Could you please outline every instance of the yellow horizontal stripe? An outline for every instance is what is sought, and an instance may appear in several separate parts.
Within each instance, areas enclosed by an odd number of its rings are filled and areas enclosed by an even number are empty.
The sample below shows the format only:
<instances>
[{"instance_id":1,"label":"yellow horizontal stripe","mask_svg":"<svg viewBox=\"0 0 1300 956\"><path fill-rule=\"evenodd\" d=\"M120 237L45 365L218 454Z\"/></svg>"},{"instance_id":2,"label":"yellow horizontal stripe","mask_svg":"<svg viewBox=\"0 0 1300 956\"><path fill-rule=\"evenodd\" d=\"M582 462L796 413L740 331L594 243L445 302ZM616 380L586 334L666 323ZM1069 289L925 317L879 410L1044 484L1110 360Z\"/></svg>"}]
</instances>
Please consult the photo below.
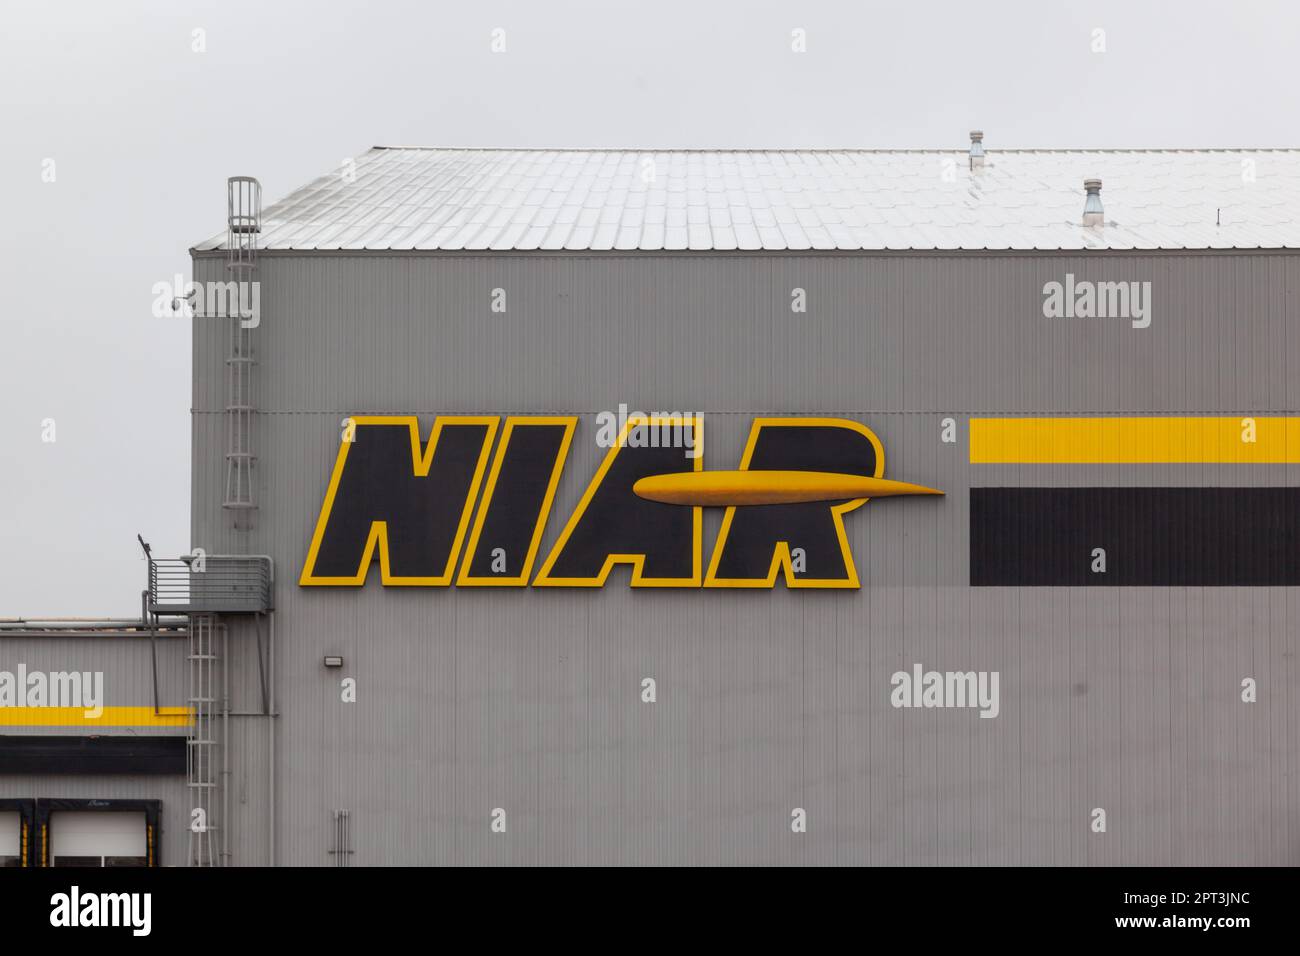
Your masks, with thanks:
<instances>
[{"instance_id":1,"label":"yellow horizontal stripe","mask_svg":"<svg viewBox=\"0 0 1300 956\"><path fill-rule=\"evenodd\" d=\"M978 464L1110 464L1177 463L1300 464L1300 417L1101 417L1095 418L974 418L970 424L970 462ZM1248 439L1253 421L1254 441Z\"/></svg>"},{"instance_id":2,"label":"yellow horizontal stripe","mask_svg":"<svg viewBox=\"0 0 1300 956\"><path fill-rule=\"evenodd\" d=\"M161 708L161 712L156 715L152 706L106 706L98 717L88 717L83 707L48 707L0 706L0 726L31 726L36 727L65 726L104 727L166 726L170 727L187 726L191 723L191 712L184 708Z\"/></svg>"}]
</instances>

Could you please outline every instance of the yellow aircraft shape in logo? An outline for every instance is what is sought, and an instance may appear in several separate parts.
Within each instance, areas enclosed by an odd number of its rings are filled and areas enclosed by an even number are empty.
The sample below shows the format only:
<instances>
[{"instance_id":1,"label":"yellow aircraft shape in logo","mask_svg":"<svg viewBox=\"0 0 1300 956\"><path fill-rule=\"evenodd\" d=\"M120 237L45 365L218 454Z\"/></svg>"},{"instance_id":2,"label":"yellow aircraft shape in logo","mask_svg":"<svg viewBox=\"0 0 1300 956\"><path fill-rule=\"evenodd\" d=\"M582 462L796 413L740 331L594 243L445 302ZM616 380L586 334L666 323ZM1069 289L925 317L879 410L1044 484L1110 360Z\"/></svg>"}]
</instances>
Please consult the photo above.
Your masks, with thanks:
<instances>
[{"instance_id":1,"label":"yellow aircraft shape in logo","mask_svg":"<svg viewBox=\"0 0 1300 956\"><path fill-rule=\"evenodd\" d=\"M668 504L709 507L787 504L852 499L912 495L944 495L943 491L911 483L849 474L805 471L744 471L737 470L670 473L641 478L633 486L634 493L645 499Z\"/></svg>"}]
</instances>

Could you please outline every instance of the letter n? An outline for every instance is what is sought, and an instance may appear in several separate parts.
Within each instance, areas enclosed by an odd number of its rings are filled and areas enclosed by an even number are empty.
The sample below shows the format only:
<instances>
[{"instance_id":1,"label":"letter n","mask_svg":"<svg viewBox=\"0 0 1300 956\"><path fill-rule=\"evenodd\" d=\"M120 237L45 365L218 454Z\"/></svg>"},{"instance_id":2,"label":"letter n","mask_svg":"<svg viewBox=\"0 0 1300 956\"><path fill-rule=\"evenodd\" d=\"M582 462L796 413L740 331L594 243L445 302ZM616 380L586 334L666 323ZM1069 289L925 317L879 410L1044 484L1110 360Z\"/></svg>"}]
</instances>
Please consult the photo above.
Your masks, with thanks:
<instances>
[{"instance_id":1,"label":"letter n","mask_svg":"<svg viewBox=\"0 0 1300 956\"><path fill-rule=\"evenodd\" d=\"M499 421L496 417L438 417L425 449L421 449L419 423L415 416L353 416L356 427L352 442L341 442L299 585L364 585L372 563L378 559L383 585L440 586L449 585Z\"/></svg>"},{"instance_id":2,"label":"letter n","mask_svg":"<svg viewBox=\"0 0 1300 956\"><path fill-rule=\"evenodd\" d=\"M703 586L708 587L773 587L781 569L788 588L859 588L859 582L841 517L869 500L862 498L852 500L727 508ZM759 418L754 420L741 463L741 470L809 471L883 477L884 457L880 440L866 426L849 420L813 418ZM802 549L806 557L806 568L796 573L791 558L792 548Z\"/></svg>"}]
</instances>

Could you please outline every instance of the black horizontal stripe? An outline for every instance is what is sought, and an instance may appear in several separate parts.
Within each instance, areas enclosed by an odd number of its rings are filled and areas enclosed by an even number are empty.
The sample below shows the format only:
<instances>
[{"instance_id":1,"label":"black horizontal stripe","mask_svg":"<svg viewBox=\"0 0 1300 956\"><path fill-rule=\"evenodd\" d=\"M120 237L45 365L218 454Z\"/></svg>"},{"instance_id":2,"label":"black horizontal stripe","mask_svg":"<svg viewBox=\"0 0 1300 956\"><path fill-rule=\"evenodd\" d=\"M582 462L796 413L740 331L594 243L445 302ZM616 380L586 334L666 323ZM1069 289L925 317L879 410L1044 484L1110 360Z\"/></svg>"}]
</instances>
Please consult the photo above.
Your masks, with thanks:
<instances>
[{"instance_id":1,"label":"black horizontal stripe","mask_svg":"<svg viewBox=\"0 0 1300 956\"><path fill-rule=\"evenodd\" d=\"M1290 487L1136 487L998 488L971 488L970 509L970 584L978 586L1300 586L1300 488ZM1106 571L1093 572L1094 548L1105 550Z\"/></svg>"},{"instance_id":2,"label":"black horizontal stripe","mask_svg":"<svg viewBox=\"0 0 1300 956\"><path fill-rule=\"evenodd\" d=\"M0 735L0 774L184 774L186 770L186 738L182 736L30 736Z\"/></svg>"}]
</instances>

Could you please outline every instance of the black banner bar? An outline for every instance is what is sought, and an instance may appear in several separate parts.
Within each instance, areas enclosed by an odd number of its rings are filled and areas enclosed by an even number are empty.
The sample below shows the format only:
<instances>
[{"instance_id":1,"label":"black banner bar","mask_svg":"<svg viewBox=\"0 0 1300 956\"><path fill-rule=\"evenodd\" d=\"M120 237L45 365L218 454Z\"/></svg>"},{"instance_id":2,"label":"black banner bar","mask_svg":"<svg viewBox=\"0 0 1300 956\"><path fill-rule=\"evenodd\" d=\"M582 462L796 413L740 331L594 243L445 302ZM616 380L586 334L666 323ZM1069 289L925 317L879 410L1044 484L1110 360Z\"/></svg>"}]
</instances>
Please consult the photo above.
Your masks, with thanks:
<instances>
[{"instance_id":1,"label":"black banner bar","mask_svg":"<svg viewBox=\"0 0 1300 956\"><path fill-rule=\"evenodd\" d=\"M186 738L182 736L22 736L0 735L0 774L184 774L186 770Z\"/></svg>"},{"instance_id":2,"label":"black banner bar","mask_svg":"<svg viewBox=\"0 0 1300 956\"><path fill-rule=\"evenodd\" d=\"M864 939L881 927L900 928L918 942L909 948L923 953L950 942L962 951L1019 944L1131 940L1126 948L1174 945L1181 952L1193 940L1206 940L1215 952L1256 951L1267 940L1285 939L1294 929L1295 869L1219 868L1107 869L919 867L850 874L809 869L672 870L526 873L466 869L451 873L406 869L46 869L0 870L0 922L12 947L82 942L98 947L128 946L143 938L174 945L249 944L271 922L300 948L318 942L331 951L419 932L429 938L453 924L473 940L531 943L547 920L556 921L554 887L580 903L565 909L563 933L573 941L611 939L630 924L649 925L659 916L664 879L685 890L674 910L706 942L835 944L852 932ZM777 918L719 911L714 887L720 882L770 915L799 893L816 892L815 919Z\"/></svg>"},{"instance_id":3,"label":"black banner bar","mask_svg":"<svg viewBox=\"0 0 1300 956\"><path fill-rule=\"evenodd\" d=\"M993 488L971 488L970 511L970 582L972 586L1300 586L1300 487L1151 487Z\"/></svg>"}]
</instances>

